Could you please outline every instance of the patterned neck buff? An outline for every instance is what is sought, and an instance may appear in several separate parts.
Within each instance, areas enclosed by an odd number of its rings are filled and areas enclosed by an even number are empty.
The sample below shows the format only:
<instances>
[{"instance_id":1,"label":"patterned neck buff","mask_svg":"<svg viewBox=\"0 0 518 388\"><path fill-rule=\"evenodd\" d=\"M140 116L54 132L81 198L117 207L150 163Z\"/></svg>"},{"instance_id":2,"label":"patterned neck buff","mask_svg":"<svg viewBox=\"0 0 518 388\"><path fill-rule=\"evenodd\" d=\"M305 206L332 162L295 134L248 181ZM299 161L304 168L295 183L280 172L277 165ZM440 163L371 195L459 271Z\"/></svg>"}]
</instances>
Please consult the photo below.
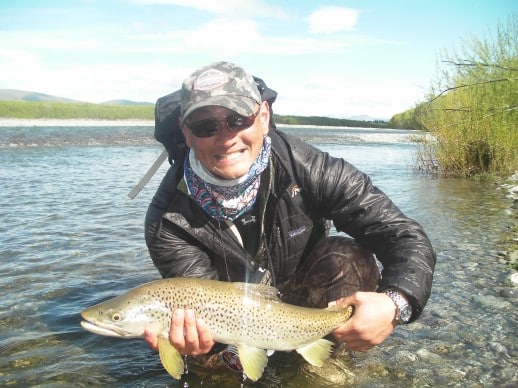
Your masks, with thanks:
<instances>
[{"instance_id":1,"label":"patterned neck buff","mask_svg":"<svg viewBox=\"0 0 518 388\"><path fill-rule=\"evenodd\" d=\"M261 173L265 170L268 164L271 151L271 140L269 136L265 137L261 151L258 157L252 165L248 173L242 177L234 180L226 180L218 178L204 168L195 156L194 150L190 149L186 157L184 168L184 176L188 189L190 195L203 210L210 216L220 221L229 220L233 221L237 218L251 209L255 203L259 189Z\"/></svg>"}]
</instances>

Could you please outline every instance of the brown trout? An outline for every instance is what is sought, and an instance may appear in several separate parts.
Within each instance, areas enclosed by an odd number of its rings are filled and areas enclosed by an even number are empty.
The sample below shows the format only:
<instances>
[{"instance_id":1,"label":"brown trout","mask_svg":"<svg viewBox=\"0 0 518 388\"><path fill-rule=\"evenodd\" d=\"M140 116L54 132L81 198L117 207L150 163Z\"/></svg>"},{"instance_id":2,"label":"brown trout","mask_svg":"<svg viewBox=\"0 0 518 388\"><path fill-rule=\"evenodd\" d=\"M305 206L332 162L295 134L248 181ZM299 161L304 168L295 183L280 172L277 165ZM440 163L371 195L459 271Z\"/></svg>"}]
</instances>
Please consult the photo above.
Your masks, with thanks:
<instances>
[{"instance_id":1,"label":"brown trout","mask_svg":"<svg viewBox=\"0 0 518 388\"><path fill-rule=\"evenodd\" d=\"M166 371L175 379L180 379L184 369L184 363L181 355L169 342L168 337L171 318L175 309L193 309L197 317L202 318L210 329L213 339L218 342L236 346L245 376L256 382L260 378L267 363L267 350L286 351L296 350L306 361L316 366L322 366L331 351L332 342L322 338L351 317L352 307L343 308L331 307L324 309L307 308L283 303L278 297L277 289L269 286L246 283L235 283L195 278L170 278L151 282L132 289L119 296L81 311L83 328L94 333L107 336L126 338L143 337L145 328L152 325L159 328L158 337L159 356Z\"/></svg>"}]
</instances>

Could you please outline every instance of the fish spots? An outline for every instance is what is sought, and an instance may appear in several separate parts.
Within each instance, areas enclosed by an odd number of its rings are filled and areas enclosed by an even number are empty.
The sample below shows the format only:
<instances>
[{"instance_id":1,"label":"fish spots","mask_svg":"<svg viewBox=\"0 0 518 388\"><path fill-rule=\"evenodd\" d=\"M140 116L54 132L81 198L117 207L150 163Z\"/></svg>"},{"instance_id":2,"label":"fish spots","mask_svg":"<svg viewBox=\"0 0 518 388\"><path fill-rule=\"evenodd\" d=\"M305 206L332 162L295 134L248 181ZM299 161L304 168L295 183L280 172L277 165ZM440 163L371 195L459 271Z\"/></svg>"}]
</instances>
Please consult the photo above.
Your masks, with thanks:
<instances>
[{"instance_id":1,"label":"fish spots","mask_svg":"<svg viewBox=\"0 0 518 388\"><path fill-rule=\"evenodd\" d=\"M248 348L267 349L286 351L305 348L303 356L309 354L306 348L309 347L348 319L353 309L337 310L303 308L283 303L272 295L272 290L252 284L232 283L190 278L175 278L155 281L132 290L125 294L95 306L82 312L83 318L88 321L83 324L84 328L98 334L130 338L141 336L148 324L158 325L162 333L169 329L173 311L178 308L193 308L197 316L204 319L216 342L240 346L244 345Z\"/></svg>"}]
</instances>

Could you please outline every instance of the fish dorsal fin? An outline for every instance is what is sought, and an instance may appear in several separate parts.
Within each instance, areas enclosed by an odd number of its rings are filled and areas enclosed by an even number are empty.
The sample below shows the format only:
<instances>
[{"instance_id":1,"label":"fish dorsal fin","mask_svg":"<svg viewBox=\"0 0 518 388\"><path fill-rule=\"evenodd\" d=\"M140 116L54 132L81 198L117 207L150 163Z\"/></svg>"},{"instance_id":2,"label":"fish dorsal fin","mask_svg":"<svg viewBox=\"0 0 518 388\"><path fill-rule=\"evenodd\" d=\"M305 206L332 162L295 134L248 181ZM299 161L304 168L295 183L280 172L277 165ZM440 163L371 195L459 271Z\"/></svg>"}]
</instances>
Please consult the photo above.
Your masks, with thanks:
<instances>
[{"instance_id":1,"label":"fish dorsal fin","mask_svg":"<svg viewBox=\"0 0 518 388\"><path fill-rule=\"evenodd\" d=\"M158 347L160 359L164 367L169 374L175 379L179 380L184 371L184 363L182 357L176 348L169 342L168 338L159 335L158 340Z\"/></svg>"},{"instance_id":2,"label":"fish dorsal fin","mask_svg":"<svg viewBox=\"0 0 518 388\"><path fill-rule=\"evenodd\" d=\"M319 367L323 366L325 360L328 359L331 352L332 342L325 339L320 339L295 350L302 355L305 360L311 364Z\"/></svg>"},{"instance_id":3,"label":"fish dorsal fin","mask_svg":"<svg viewBox=\"0 0 518 388\"><path fill-rule=\"evenodd\" d=\"M268 361L266 350L254 347L250 347L245 345L238 345L237 348L240 361L243 368L243 371L247 378L253 381L257 381L261 377L266 366Z\"/></svg>"},{"instance_id":4,"label":"fish dorsal fin","mask_svg":"<svg viewBox=\"0 0 518 388\"><path fill-rule=\"evenodd\" d=\"M280 302L278 289L274 287L268 285L251 283L236 282L232 284L238 288L246 294L244 295L249 295L253 297L259 297L273 301Z\"/></svg>"}]
</instances>

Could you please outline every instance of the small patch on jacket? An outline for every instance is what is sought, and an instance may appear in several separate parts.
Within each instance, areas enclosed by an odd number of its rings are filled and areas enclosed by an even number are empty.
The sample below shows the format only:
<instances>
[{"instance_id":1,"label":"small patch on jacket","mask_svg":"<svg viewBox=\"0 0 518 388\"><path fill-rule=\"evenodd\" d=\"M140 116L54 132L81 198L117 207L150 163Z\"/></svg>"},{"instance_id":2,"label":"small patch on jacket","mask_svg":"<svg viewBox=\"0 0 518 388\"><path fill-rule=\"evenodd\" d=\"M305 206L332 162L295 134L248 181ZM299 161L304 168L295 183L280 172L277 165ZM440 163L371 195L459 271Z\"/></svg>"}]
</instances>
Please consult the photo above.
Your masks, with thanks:
<instances>
[{"instance_id":1,"label":"small patch on jacket","mask_svg":"<svg viewBox=\"0 0 518 388\"><path fill-rule=\"evenodd\" d=\"M298 228L288 232L289 239L290 238L292 238L305 232L307 228L306 226L302 226Z\"/></svg>"},{"instance_id":2,"label":"small patch on jacket","mask_svg":"<svg viewBox=\"0 0 518 388\"><path fill-rule=\"evenodd\" d=\"M295 184L291 187L291 196L292 198L299 194L301 190L299 186Z\"/></svg>"}]
</instances>

